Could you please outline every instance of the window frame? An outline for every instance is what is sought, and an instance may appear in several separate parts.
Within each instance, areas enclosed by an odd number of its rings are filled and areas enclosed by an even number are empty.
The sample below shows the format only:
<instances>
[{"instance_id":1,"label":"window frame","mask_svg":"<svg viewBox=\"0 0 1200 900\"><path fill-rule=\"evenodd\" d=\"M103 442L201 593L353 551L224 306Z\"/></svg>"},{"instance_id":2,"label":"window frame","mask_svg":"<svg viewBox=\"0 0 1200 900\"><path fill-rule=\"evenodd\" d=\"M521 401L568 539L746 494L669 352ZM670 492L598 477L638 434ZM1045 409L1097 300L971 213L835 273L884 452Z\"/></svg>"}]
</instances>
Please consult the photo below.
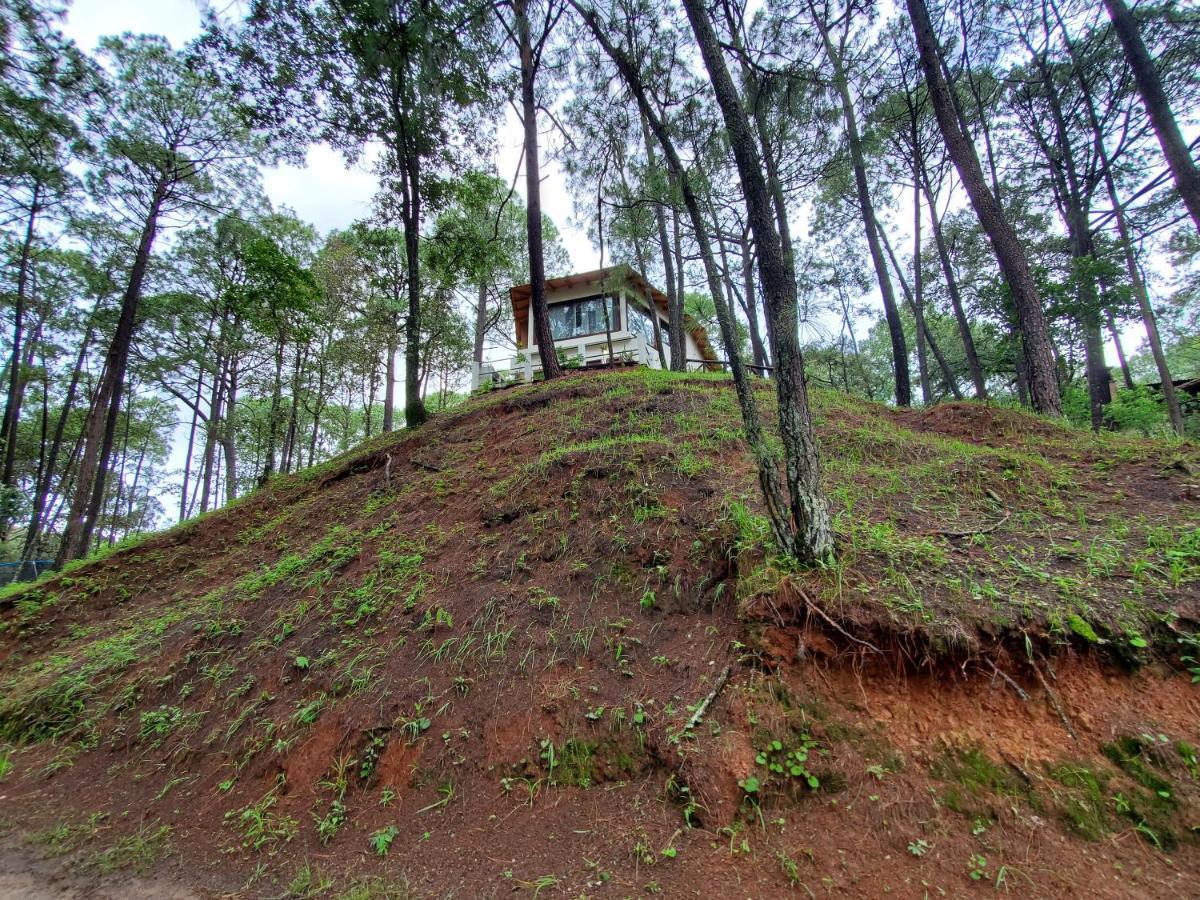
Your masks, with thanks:
<instances>
[{"instance_id":1,"label":"window frame","mask_svg":"<svg viewBox=\"0 0 1200 900\"><path fill-rule=\"evenodd\" d=\"M600 335L615 334L621 331L622 318L621 309L621 302L622 293L618 291L609 293L598 293L546 304L548 315L551 309L567 306L575 306L590 301L608 299L614 302L611 311L614 319L608 331L603 330L573 334L567 337L553 338L555 343L562 341L571 341ZM531 329L531 336L533 340L533 346L536 346L536 335L535 330Z\"/></svg>"}]
</instances>

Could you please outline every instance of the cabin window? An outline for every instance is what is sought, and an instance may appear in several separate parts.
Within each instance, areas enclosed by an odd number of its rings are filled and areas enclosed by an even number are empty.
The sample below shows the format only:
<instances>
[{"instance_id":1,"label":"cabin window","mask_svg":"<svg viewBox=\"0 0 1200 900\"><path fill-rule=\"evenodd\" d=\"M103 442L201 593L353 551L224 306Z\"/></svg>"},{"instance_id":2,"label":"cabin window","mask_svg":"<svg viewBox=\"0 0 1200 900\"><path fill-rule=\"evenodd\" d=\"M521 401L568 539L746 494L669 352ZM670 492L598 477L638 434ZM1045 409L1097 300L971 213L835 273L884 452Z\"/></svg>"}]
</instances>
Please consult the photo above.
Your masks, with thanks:
<instances>
[{"instance_id":1,"label":"cabin window","mask_svg":"<svg viewBox=\"0 0 1200 900\"><path fill-rule=\"evenodd\" d=\"M548 311L551 334L555 341L594 334L620 330L619 311L616 297L607 298L609 305L609 320L606 328L605 315L605 298L598 296L551 304Z\"/></svg>"},{"instance_id":2,"label":"cabin window","mask_svg":"<svg viewBox=\"0 0 1200 900\"><path fill-rule=\"evenodd\" d=\"M642 337L648 345L657 348L658 345L655 340L654 327L650 316L645 309L630 300L627 304L629 323L629 331Z\"/></svg>"}]
</instances>

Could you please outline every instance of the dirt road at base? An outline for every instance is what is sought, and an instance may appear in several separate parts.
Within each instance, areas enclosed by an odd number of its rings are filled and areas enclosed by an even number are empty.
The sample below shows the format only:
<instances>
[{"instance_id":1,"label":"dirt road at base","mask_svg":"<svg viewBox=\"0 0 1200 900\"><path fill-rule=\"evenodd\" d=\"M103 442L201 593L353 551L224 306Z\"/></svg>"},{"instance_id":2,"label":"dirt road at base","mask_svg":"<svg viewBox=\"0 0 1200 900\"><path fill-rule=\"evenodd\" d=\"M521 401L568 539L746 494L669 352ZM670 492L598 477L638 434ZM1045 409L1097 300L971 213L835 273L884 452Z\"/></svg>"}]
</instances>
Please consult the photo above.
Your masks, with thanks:
<instances>
[{"instance_id":1,"label":"dirt road at base","mask_svg":"<svg viewBox=\"0 0 1200 900\"><path fill-rule=\"evenodd\" d=\"M56 861L39 859L10 839L0 841L0 900L199 900L200 895L186 887L157 878L140 878L127 876L89 877L64 872Z\"/></svg>"}]
</instances>

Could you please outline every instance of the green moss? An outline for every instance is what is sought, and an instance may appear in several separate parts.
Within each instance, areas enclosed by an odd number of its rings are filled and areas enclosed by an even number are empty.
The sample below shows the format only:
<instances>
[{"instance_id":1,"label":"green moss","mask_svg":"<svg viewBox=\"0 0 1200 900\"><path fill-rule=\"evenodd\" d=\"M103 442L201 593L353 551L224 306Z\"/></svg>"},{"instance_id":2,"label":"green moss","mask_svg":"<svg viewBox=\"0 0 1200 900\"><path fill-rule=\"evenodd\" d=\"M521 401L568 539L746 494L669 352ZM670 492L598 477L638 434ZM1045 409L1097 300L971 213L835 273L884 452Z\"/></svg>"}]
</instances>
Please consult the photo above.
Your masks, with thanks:
<instances>
[{"instance_id":1,"label":"green moss","mask_svg":"<svg viewBox=\"0 0 1200 900\"><path fill-rule=\"evenodd\" d=\"M948 750L931 766L931 775L949 785L942 797L944 804L954 811L973 816L980 810L978 801L998 797L1028 796L1027 787L1005 767L993 761L979 748L971 748L964 750Z\"/></svg>"},{"instance_id":2,"label":"green moss","mask_svg":"<svg viewBox=\"0 0 1200 900\"><path fill-rule=\"evenodd\" d=\"M1066 790L1055 793L1056 806L1073 831L1090 840L1100 840L1109 830L1109 819L1106 811L1109 803L1106 791L1106 776L1081 765L1066 763L1052 767L1049 776Z\"/></svg>"},{"instance_id":3,"label":"green moss","mask_svg":"<svg viewBox=\"0 0 1200 900\"><path fill-rule=\"evenodd\" d=\"M1171 782L1151 770L1151 752L1146 742L1138 737L1126 736L1103 746L1102 751L1106 757L1132 778L1136 782L1153 793L1155 804L1173 808L1176 804Z\"/></svg>"}]
</instances>

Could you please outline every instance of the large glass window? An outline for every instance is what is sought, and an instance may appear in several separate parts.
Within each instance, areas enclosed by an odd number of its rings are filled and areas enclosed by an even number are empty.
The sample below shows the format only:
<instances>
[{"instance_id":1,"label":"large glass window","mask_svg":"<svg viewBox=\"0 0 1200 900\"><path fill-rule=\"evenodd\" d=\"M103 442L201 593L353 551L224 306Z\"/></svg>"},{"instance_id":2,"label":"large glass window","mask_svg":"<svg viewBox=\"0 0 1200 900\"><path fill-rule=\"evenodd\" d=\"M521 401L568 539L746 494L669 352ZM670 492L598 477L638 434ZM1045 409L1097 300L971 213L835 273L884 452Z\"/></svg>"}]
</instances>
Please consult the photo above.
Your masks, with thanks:
<instances>
[{"instance_id":1,"label":"large glass window","mask_svg":"<svg viewBox=\"0 0 1200 900\"><path fill-rule=\"evenodd\" d=\"M629 331L642 337L647 344L653 347L657 347L655 340L653 323L648 312L642 307L638 305L630 298L627 303L629 323Z\"/></svg>"},{"instance_id":2,"label":"large glass window","mask_svg":"<svg viewBox=\"0 0 1200 900\"><path fill-rule=\"evenodd\" d=\"M587 335L619 330L619 312L616 297L607 298L609 306L609 319L606 329L605 314L605 298L597 296L559 303L554 303L549 306L548 312L552 337L557 341Z\"/></svg>"}]
</instances>

